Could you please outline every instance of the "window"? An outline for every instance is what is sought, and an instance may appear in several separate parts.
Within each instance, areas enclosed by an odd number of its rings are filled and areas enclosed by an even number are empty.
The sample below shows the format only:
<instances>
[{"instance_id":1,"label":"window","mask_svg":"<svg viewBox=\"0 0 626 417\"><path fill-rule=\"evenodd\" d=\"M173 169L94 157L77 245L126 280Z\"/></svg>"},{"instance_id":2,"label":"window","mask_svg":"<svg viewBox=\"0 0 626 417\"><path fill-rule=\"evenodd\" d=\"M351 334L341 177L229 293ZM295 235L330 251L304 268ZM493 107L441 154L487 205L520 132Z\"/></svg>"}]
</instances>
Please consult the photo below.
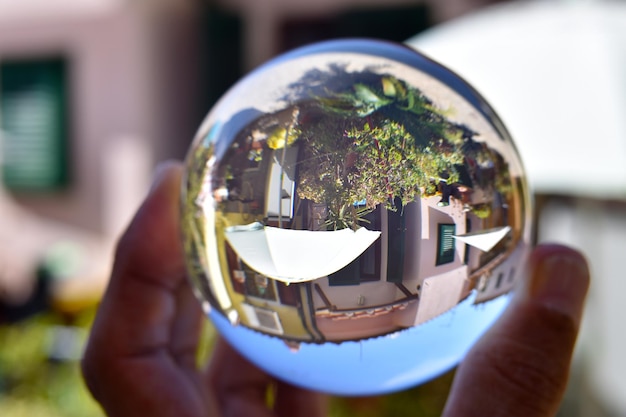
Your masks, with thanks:
<instances>
[{"instance_id":1,"label":"window","mask_svg":"<svg viewBox=\"0 0 626 417\"><path fill-rule=\"evenodd\" d=\"M278 314L275 311L267 310L259 308L255 308L255 311L258 322L258 327L266 329L272 331L277 332L282 334L283 331Z\"/></svg>"},{"instance_id":2,"label":"window","mask_svg":"<svg viewBox=\"0 0 626 417\"><path fill-rule=\"evenodd\" d=\"M450 263L454 261L455 251L455 242L454 238L455 230L455 224L438 224L438 245L437 254L436 265L440 265Z\"/></svg>"},{"instance_id":3,"label":"window","mask_svg":"<svg viewBox=\"0 0 626 417\"><path fill-rule=\"evenodd\" d=\"M381 239L378 239L358 257L349 264L335 273L328 276L330 286L353 285L358 285L363 282L377 281L380 280L381 246ZM365 223L365 227L370 230L380 230L381 217L383 208L380 207L362 217L370 223Z\"/></svg>"},{"instance_id":4,"label":"window","mask_svg":"<svg viewBox=\"0 0 626 417\"><path fill-rule=\"evenodd\" d=\"M503 280L504 274L505 273L501 272L498 275L497 280L495 286L496 289L499 289L501 285Z\"/></svg>"},{"instance_id":5,"label":"window","mask_svg":"<svg viewBox=\"0 0 626 417\"><path fill-rule=\"evenodd\" d=\"M7 188L19 191L42 190L47 191L61 188L68 184L68 172L67 105L66 64L64 59L45 59L47 60L7 61L0 63L0 131L2 142L2 177Z\"/></svg>"},{"instance_id":6,"label":"window","mask_svg":"<svg viewBox=\"0 0 626 417\"><path fill-rule=\"evenodd\" d=\"M257 273L251 269L244 263L241 263L245 278L244 284L245 288L245 294L249 296L277 302L278 300L273 280L261 274Z\"/></svg>"},{"instance_id":7,"label":"window","mask_svg":"<svg viewBox=\"0 0 626 417\"><path fill-rule=\"evenodd\" d=\"M243 303L242 307L251 327L271 333L276 334L283 334L284 332L278 313L274 311Z\"/></svg>"},{"instance_id":8,"label":"window","mask_svg":"<svg viewBox=\"0 0 626 417\"><path fill-rule=\"evenodd\" d=\"M508 279L507 279L509 283L513 282L515 277L515 268L512 268L509 272L509 274Z\"/></svg>"}]
</instances>

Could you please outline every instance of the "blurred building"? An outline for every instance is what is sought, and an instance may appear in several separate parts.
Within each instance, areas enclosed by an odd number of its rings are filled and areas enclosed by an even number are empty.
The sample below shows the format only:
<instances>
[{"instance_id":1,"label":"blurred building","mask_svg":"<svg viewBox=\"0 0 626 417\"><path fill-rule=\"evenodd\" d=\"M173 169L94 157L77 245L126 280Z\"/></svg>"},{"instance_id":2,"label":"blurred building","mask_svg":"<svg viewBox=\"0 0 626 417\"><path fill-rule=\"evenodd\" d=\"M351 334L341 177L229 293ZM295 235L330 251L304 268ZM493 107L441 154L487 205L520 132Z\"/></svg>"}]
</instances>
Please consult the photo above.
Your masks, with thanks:
<instances>
[{"instance_id":1,"label":"blurred building","mask_svg":"<svg viewBox=\"0 0 626 417\"><path fill-rule=\"evenodd\" d=\"M198 53L198 2L174 0L142 1L105 0L81 1L75 0L0 1L0 124L2 159L0 203L0 300L18 304L28 298L37 269L50 269L64 284L55 286L58 299L82 299L85 291L98 295L107 275L113 243L145 194L154 163L169 156L182 156L200 119L196 57Z\"/></svg>"},{"instance_id":2,"label":"blurred building","mask_svg":"<svg viewBox=\"0 0 626 417\"><path fill-rule=\"evenodd\" d=\"M320 0L314 1L300 0L214 0L217 9L235 16L241 21L245 66L249 69L258 65L277 53L303 44L331 38L344 37L373 37L401 42L435 23L453 18L490 3L498 2L500 0Z\"/></svg>"},{"instance_id":3,"label":"blurred building","mask_svg":"<svg viewBox=\"0 0 626 417\"><path fill-rule=\"evenodd\" d=\"M138 1L122 0L26 0L20 1L0 0L0 121L3 189L0 196L0 292L26 298L37 266L50 257L54 265L71 265L54 274L90 276L102 285L110 260L111 246L143 196L155 162L170 157L181 158L203 114L220 95L245 72L284 50L312 42L335 37L373 37L401 41L429 27L432 23L488 1L458 2L454 1L376 0L317 1L175 0Z\"/></svg>"}]
</instances>

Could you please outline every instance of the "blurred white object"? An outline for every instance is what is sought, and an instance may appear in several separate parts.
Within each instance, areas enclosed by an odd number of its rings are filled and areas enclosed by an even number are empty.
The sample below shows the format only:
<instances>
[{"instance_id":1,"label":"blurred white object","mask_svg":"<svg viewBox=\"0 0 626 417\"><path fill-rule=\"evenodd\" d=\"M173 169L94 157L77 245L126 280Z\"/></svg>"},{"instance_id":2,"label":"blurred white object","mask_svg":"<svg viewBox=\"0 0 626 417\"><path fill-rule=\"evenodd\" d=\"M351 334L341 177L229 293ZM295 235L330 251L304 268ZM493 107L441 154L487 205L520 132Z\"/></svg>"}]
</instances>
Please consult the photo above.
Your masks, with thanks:
<instances>
[{"instance_id":1,"label":"blurred white object","mask_svg":"<svg viewBox=\"0 0 626 417\"><path fill-rule=\"evenodd\" d=\"M458 73L477 89L495 109L511 133L521 153L532 186L538 193L566 195L579 198L548 201L539 220L539 241L559 241L581 249L589 258L594 277L579 352L584 382L572 385L586 385L605 407L618 415L626 415L626 334L623 330L623 295L626 289L621 262L626 251L626 116L626 3L590 2L523 2L500 5L437 27L406 42ZM616 204L607 204L606 200L622 200Z\"/></svg>"},{"instance_id":2,"label":"blurred white object","mask_svg":"<svg viewBox=\"0 0 626 417\"><path fill-rule=\"evenodd\" d=\"M570 385L583 390L569 395L578 401L578 405L584 408L590 405L581 402L581 396L589 395L585 390L590 389L593 396L601 400L602 406L616 416L626 415L626 358L623 353L626 349L626 335L624 331L624 308L623 295L626 291L626 283L623 272L622 261L626 252L626 204L607 203L596 200L577 199L572 201L560 200L549 201L543 208L539 228L539 241L559 241L582 250L590 261L593 279L577 353L578 366L582 368L576 374L583 379ZM580 411L580 416L602 416L595 410L587 413Z\"/></svg>"},{"instance_id":3,"label":"blurred white object","mask_svg":"<svg viewBox=\"0 0 626 417\"><path fill-rule=\"evenodd\" d=\"M626 68L626 3L592 2L523 2L504 4L436 27L409 40L408 44L458 73L477 89L495 109L513 136L525 163L531 185L539 192L606 198L626 198Z\"/></svg>"}]
</instances>

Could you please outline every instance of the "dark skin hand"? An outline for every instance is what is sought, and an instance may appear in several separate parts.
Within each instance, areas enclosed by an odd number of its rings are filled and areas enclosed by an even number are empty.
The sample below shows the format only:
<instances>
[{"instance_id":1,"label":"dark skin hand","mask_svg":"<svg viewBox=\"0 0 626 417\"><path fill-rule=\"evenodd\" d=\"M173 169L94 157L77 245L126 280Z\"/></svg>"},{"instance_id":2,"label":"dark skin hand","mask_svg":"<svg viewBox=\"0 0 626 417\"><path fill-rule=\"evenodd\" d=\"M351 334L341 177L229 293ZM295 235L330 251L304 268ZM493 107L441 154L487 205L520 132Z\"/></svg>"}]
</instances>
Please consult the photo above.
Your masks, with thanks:
<instances>
[{"instance_id":1,"label":"dark skin hand","mask_svg":"<svg viewBox=\"0 0 626 417\"><path fill-rule=\"evenodd\" d=\"M178 206L182 166L176 163L169 163L160 167L151 191L118 245L111 280L97 315L83 361L83 373L89 389L109 416L193 417L218 416L322 416L326 414L326 396L280 382L260 371L222 341L218 343L208 367L202 369L197 366L196 355L200 330L204 316L187 282L180 239ZM589 274L586 261L578 252L559 245L543 245L535 249L529 262L528 278L504 314L470 351L458 369L443 415L447 417L466 416L548 417L556 414L566 385L571 358L581 319L584 301L589 283ZM266 407L266 393L270 384L276 388L276 397L273 409Z\"/></svg>"}]
</instances>

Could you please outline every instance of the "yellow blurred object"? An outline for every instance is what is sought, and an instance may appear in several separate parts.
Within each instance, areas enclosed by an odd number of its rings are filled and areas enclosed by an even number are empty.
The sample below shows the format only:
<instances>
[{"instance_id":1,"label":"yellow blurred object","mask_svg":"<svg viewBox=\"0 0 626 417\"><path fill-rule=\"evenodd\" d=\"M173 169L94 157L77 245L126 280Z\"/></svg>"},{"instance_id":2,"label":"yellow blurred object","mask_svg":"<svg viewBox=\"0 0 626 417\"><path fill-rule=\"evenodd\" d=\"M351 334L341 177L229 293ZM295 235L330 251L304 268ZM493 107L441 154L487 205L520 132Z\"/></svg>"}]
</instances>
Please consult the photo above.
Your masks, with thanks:
<instances>
[{"instance_id":1,"label":"yellow blurred object","mask_svg":"<svg viewBox=\"0 0 626 417\"><path fill-rule=\"evenodd\" d=\"M267 140L268 146L272 149L281 149L285 147L285 140L289 146L299 138L300 132L296 129L288 129L282 126L275 129L270 135Z\"/></svg>"},{"instance_id":2,"label":"yellow blurred object","mask_svg":"<svg viewBox=\"0 0 626 417\"><path fill-rule=\"evenodd\" d=\"M84 277L78 278L64 282L60 282L54 287L51 302L51 306L54 311L65 314L74 315L94 307L98 305L106 289L107 277L103 276Z\"/></svg>"}]
</instances>

